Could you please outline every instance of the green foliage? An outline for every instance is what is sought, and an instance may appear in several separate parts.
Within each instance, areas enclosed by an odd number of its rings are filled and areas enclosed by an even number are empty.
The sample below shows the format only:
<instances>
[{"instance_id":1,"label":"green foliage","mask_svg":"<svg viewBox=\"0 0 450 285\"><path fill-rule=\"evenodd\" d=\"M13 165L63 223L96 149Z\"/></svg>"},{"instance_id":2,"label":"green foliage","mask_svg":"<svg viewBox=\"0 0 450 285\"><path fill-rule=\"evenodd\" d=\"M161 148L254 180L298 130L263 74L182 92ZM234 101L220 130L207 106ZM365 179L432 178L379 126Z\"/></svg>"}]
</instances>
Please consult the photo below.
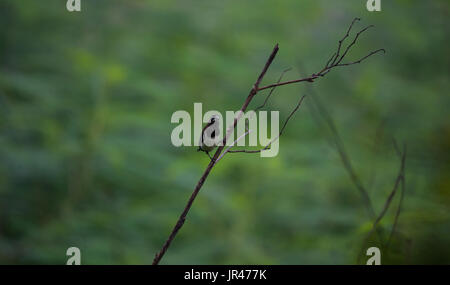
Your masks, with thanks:
<instances>
[{"instance_id":1,"label":"green foliage","mask_svg":"<svg viewBox=\"0 0 450 285\"><path fill-rule=\"evenodd\" d=\"M0 189L0 264L65 264L67 247L75 246L81 248L82 264L149 264L168 235L208 162L208 158L191 147L176 148L170 143L171 115L176 110L193 111L193 102L202 102L204 110L238 110L275 43L280 43L280 51L264 82L272 83L286 67L294 67L284 78L291 79L318 71L324 65L353 18L363 17L358 26L375 24L375 28L363 36L348 58L357 59L373 49L386 48L386 56L377 55L358 65L334 70L312 86L334 120L356 171L370 195L378 214L393 187L400 163L392 145L392 137L407 144L406 191L398 226L390 247L382 250L382 263L450 263L450 177L449 173L450 123L448 119L449 98L448 1L383 1L383 12L367 13L364 1L218 1L92 1L82 0L82 13L68 13L64 1L25 1L5 0L0 3ZM280 141L280 154L274 158L260 158L258 154L229 154L215 167L196 200L184 226L163 259L162 264L220 264L237 263L268 264L354 264L372 223L330 139L330 133L307 96L304 104L289 124ZM284 119L300 96L308 93L305 84L277 88L266 108L279 111ZM387 237L391 229L399 199L397 195L380 226ZM249 107L254 109L264 101L263 93ZM366 246L381 246L374 236Z\"/></svg>"}]
</instances>

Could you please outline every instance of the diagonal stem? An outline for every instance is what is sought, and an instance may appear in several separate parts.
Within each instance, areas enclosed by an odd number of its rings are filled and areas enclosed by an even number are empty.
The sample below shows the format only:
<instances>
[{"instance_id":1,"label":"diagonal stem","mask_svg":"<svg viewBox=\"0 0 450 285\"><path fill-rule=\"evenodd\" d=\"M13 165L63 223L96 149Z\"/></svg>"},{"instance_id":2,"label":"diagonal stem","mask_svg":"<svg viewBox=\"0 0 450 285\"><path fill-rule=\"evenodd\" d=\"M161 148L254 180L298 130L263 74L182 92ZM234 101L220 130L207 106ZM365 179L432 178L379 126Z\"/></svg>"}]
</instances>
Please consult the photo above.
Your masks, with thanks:
<instances>
[{"instance_id":1,"label":"diagonal stem","mask_svg":"<svg viewBox=\"0 0 450 285\"><path fill-rule=\"evenodd\" d=\"M214 166L216 161L223 149L226 144L226 142L229 132L234 130L240 117L239 116L234 119L233 125L224 137L223 142L221 146L219 146L212 159L205 170L197 184L183 211L177 221L173 229L168 238L163 245L160 251L156 254L154 259L152 265L157 265L160 261L166 252L176 235L183 225L186 219L186 217L193 203L204 183L206 179L209 175L211 171ZM274 59L279 49L278 44L276 44L272 51L261 72L251 90L241 109L241 113L245 112L249 104L258 91L258 87L263 78Z\"/></svg>"}]
</instances>

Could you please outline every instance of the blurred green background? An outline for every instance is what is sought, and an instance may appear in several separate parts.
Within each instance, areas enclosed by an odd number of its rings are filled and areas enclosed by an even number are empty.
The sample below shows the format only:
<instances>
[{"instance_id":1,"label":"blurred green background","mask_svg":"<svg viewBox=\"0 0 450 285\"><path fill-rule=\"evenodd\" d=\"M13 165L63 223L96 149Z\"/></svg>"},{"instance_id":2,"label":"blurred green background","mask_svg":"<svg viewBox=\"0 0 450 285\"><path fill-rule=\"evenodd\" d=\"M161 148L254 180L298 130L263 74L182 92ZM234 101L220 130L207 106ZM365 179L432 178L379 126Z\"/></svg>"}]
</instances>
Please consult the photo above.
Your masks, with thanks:
<instances>
[{"instance_id":1,"label":"blurred green background","mask_svg":"<svg viewBox=\"0 0 450 285\"><path fill-rule=\"evenodd\" d=\"M191 0L169 1L82 0L82 12L68 13L65 1L1 0L0 5L0 219L0 264L65 264L67 247L80 247L82 264L149 264L169 234L209 160L194 147L173 147L170 140L172 113L177 110L193 111L193 102L203 102L203 110L238 110L276 42L281 48L263 83L269 84L276 80L284 68L294 68L284 78L291 79L318 71L326 62L354 17L362 17L354 31L373 23L376 27L363 35L348 56L349 60L357 59L373 49L386 48L387 54L373 56L361 64L337 69L311 85L300 84L278 88L267 105L266 110L278 110L283 121L301 95L309 95L281 138L279 155L274 158L260 158L258 154L235 154L226 156L212 171L193 206L184 225L161 263L168 264L355 264L362 247L377 246L382 249L381 263L417 264L450 263L450 204L449 37L449 1L382 1L382 12L366 11L366 1L255 1ZM375 238L363 242L373 223L333 144L330 131L313 104L311 92L318 97L333 119L356 173L369 194L376 212L380 212L394 184L400 164L391 140L407 144L406 189L397 228L390 247L385 249ZM386 239L391 229L400 196L398 192L380 225ZM259 107L267 93L259 93L248 109Z\"/></svg>"}]
</instances>

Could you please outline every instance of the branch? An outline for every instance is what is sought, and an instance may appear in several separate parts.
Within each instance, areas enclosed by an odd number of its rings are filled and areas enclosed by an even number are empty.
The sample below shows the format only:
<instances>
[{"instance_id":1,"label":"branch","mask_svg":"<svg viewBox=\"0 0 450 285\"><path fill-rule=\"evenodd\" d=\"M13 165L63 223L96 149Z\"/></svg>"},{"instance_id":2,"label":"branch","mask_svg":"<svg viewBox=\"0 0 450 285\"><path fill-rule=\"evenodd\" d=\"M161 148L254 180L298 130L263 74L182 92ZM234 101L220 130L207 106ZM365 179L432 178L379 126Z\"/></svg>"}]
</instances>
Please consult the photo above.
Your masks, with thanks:
<instances>
[{"instance_id":1,"label":"branch","mask_svg":"<svg viewBox=\"0 0 450 285\"><path fill-rule=\"evenodd\" d=\"M231 151L230 149L239 141L247 135L251 133L253 131L249 130L244 133L244 134L239 137L224 151L215 162L215 164L219 162L218 161L222 159L223 156L227 153Z\"/></svg>"},{"instance_id":2,"label":"branch","mask_svg":"<svg viewBox=\"0 0 450 285\"><path fill-rule=\"evenodd\" d=\"M328 127L331 132L332 142L335 146L341 160L341 161L349 176L351 181L354 185L360 194L362 201L366 208L371 219L375 219L376 215L369 195L367 190L360 179L353 166L350 158L347 152L344 144L342 140L339 132L333 119L326 108L312 88L308 88L309 90L310 96L312 99L312 103L319 113L321 118L325 123ZM380 235L380 241L381 239L381 232Z\"/></svg>"},{"instance_id":3,"label":"branch","mask_svg":"<svg viewBox=\"0 0 450 285\"><path fill-rule=\"evenodd\" d=\"M301 105L303 100L306 96L307 95L305 95L301 97L301 98L294 109L291 111L278 135L267 144L264 148L257 150L228 150L229 153L259 153L262 151L270 149L271 144L277 140L282 134L292 116L295 114ZM233 145L232 145L228 148L230 149Z\"/></svg>"},{"instance_id":4,"label":"branch","mask_svg":"<svg viewBox=\"0 0 450 285\"><path fill-rule=\"evenodd\" d=\"M232 146L236 144L237 140L238 142L242 136L236 140L234 144L227 148L228 149L224 152L237 153L259 153L263 150L269 149L271 147L269 147L272 142L267 145L264 149L256 150L231 150ZM261 105L254 110L255 111L254 114L256 114L256 111L264 107L273 93L273 92L276 88L277 87L273 87L270 91L268 95L266 97L262 105ZM291 68L287 68L289 69L285 69L281 74L277 82L280 82L283 77L285 73L291 70ZM225 153L223 153L219 158L219 159L225 155Z\"/></svg>"},{"instance_id":5,"label":"branch","mask_svg":"<svg viewBox=\"0 0 450 285\"><path fill-rule=\"evenodd\" d=\"M405 166L406 154L406 149L403 150L401 157L401 163L399 173L395 181L393 189L388 197L382 210L377 218L374 223L371 231L368 236L370 236L387 211L395 195L400 184L403 179L404 170Z\"/></svg>"},{"instance_id":6,"label":"branch","mask_svg":"<svg viewBox=\"0 0 450 285\"><path fill-rule=\"evenodd\" d=\"M172 231L160 250L155 256L152 264L157 265L163 257L176 235L183 225L186 219L186 217L195 199L212 169L216 164L218 159L226 144L226 142L229 136L234 130L238 122L254 97L258 92L273 87L305 81L312 82L318 77L322 77L332 69L337 66L328 62L324 69L308 78L306 78L284 82L280 82L262 87L259 86L272 62L277 54L279 49L278 44L276 44L271 53L258 77L250 91L240 110L239 115L235 117L232 125L228 128L221 145L217 149L214 155L196 185L185 207L177 221ZM304 97L303 96L299 103L290 115L284 125L277 138L280 136L289 120L299 107ZM356 20L354 20L349 28L347 34L350 31L353 24ZM361 61L379 51L373 53L360 60ZM338 64L340 64L340 60L337 60ZM350 49L351 45L346 49Z\"/></svg>"},{"instance_id":7,"label":"branch","mask_svg":"<svg viewBox=\"0 0 450 285\"><path fill-rule=\"evenodd\" d=\"M371 25L364 28L358 32L353 40L345 49L342 55L340 54L342 46L346 38L348 38L351 30L355 22L360 20L359 18L355 18L350 25L347 32L344 36L339 42L337 50L327 62L324 68L318 72L314 73L310 76L303 78L283 82L279 82L262 87L258 89L258 91L279 86L297 83L302 82L312 82L316 79L324 76L334 68L343 66L347 66L356 64L360 63L371 56L381 52L386 53L385 49L379 49L371 52L358 60L351 62L346 63L342 63L342 62L350 50L356 43L360 35L370 28L375 26Z\"/></svg>"},{"instance_id":8,"label":"branch","mask_svg":"<svg viewBox=\"0 0 450 285\"><path fill-rule=\"evenodd\" d=\"M261 105L254 110L256 114L256 111L264 107L271 96L276 87L275 85L270 91L268 95L265 99L262 105ZM285 69L281 74L277 82L277 83L281 83L280 82L283 77L285 73L291 70L291 68L287 68L289 69Z\"/></svg>"},{"instance_id":9,"label":"branch","mask_svg":"<svg viewBox=\"0 0 450 285\"><path fill-rule=\"evenodd\" d=\"M230 131L234 130L240 117L235 117L232 127L228 130L226 135L224 136L222 145L218 147L214 155L197 184L177 222L174 227L168 238L159 252L155 256L152 265L157 265L160 261L169 247L171 243L180 229L183 225L185 221L187 215L195 199L209 174L214 166L216 161L223 149L226 144L227 137L229 136ZM279 49L278 44L276 44L271 53L262 70L240 110L243 114L251 101L256 94L260 83L263 78L269 67L273 61Z\"/></svg>"},{"instance_id":10,"label":"branch","mask_svg":"<svg viewBox=\"0 0 450 285\"><path fill-rule=\"evenodd\" d=\"M309 93L311 93L312 101L314 105L318 110L321 116L325 121L331 131L333 139L343 163L350 176L352 181L360 192L372 219L374 220L373 226L370 232L364 240L364 245L370 236L376 230L382 243L382 234L381 229L377 228L377 226L387 211L398 188L400 181L401 183L401 196L394 223L386 247L388 246L395 231L401 209L401 204L403 199L405 178L404 172L406 155L406 146L405 144L403 152L399 149L395 140L394 141L394 148L401 160L401 166L393 190L390 194L381 213L376 217L367 189L363 185L353 168L337 129L333 120L326 109L320 101L317 95L309 87ZM358 264L359 262L359 258L362 256L358 256Z\"/></svg>"},{"instance_id":11,"label":"branch","mask_svg":"<svg viewBox=\"0 0 450 285\"><path fill-rule=\"evenodd\" d=\"M395 216L394 221L391 232L388 239L386 246L388 248L392 240L394 234L395 234L398 223L399 217L402 208L402 204L404 197L406 185L405 187L406 180L405 175L405 169L403 168L402 178L401 179L400 198L397 210ZM402 157L402 154L398 148L397 144L396 143L394 139L394 144L398 153L399 157ZM405 158L406 156L406 145L404 145L403 147L403 151Z\"/></svg>"},{"instance_id":12,"label":"branch","mask_svg":"<svg viewBox=\"0 0 450 285\"><path fill-rule=\"evenodd\" d=\"M331 61L331 59L334 64L339 56L340 50L341 50L342 44L347 37L348 37L351 30L353 26L356 21L360 21L360 18L354 18L347 31L343 38L340 40L339 41L337 50L334 54L330 59L325 67L326 68Z\"/></svg>"},{"instance_id":13,"label":"branch","mask_svg":"<svg viewBox=\"0 0 450 285\"><path fill-rule=\"evenodd\" d=\"M386 213L399 187L400 183L402 184L402 188L404 188L404 184L405 178L404 176L406 159L406 145L404 145L403 149L404 150L400 152L394 140L394 146L400 157L400 167L399 172L396 178L393 189L387 199L382 210L373 224L371 231L367 235L364 240L363 245L363 249L365 248L364 245L370 237ZM403 195L404 189L402 189L401 199L396 214L394 223L391 234L389 239L388 244L391 239L397 223L399 214L400 214L400 210L401 200L403 199Z\"/></svg>"}]
</instances>

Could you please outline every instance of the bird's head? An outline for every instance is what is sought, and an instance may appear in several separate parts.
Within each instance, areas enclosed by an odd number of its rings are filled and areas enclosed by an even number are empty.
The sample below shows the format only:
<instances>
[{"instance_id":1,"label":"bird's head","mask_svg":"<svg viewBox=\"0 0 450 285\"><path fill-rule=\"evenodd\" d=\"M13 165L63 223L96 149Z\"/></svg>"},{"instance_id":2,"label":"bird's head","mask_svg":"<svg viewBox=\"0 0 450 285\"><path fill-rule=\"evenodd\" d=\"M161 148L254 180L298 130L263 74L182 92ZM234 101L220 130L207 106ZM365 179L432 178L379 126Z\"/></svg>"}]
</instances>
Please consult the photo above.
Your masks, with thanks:
<instances>
[{"instance_id":1,"label":"bird's head","mask_svg":"<svg viewBox=\"0 0 450 285\"><path fill-rule=\"evenodd\" d=\"M209 123L212 124L216 122L219 122L219 116L217 115L212 115L210 119Z\"/></svg>"}]
</instances>

